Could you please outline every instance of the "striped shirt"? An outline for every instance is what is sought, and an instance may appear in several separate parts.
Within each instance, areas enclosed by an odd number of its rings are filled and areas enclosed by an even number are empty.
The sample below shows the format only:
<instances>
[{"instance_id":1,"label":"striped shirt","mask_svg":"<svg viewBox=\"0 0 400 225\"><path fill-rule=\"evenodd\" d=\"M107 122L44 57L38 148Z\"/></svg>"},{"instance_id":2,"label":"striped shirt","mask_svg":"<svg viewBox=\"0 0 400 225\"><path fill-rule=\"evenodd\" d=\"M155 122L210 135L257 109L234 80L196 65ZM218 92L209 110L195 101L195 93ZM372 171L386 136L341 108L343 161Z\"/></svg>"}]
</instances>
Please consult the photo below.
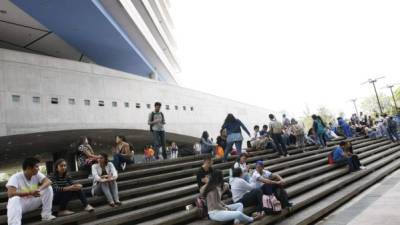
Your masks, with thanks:
<instances>
[{"instance_id":1,"label":"striped shirt","mask_svg":"<svg viewBox=\"0 0 400 225\"><path fill-rule=\"evenodd\" d=\"M56 192L62 192L64 191L64 187L70 186L74 184L74 183L71 177L67 175L63 177L53 174L53 175L49 177L52 182L52 187L55 193Z\"/></svg>"}]
</instances>

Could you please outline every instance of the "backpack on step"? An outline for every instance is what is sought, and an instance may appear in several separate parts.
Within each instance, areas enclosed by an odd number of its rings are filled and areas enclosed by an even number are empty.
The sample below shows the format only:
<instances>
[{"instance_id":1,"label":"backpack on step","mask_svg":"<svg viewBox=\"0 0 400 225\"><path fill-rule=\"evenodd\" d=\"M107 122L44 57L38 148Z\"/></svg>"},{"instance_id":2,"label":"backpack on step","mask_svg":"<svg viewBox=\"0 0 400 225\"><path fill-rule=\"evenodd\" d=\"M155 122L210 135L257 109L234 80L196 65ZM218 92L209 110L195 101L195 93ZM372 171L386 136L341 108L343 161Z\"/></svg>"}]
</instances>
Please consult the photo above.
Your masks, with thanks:
<instances>
[{"instance_id":1,"label":"backpack on step","mask_svg":"<svg viewBox=\"0 0 400 225\"><path fill-rule=\"evenodd\" d=\"M199 197L196 198L195 203L198 210L198 214L200 218L204 218L208 217L208 211L207 204L205 199L199 196Z\"/></svg>"},{"instance_id":2,"label":"backpack on step","mask_svg":"<svg viewBox=\"0 0 400 225\"><path fill-rule=\"evenodd\" d=\"M281 213L282 209L282 206L279 200L273 195L263 195L263 209L265 212L265 213L270 215L273 214L277 214Z\"/></svg>"}]
</instances>

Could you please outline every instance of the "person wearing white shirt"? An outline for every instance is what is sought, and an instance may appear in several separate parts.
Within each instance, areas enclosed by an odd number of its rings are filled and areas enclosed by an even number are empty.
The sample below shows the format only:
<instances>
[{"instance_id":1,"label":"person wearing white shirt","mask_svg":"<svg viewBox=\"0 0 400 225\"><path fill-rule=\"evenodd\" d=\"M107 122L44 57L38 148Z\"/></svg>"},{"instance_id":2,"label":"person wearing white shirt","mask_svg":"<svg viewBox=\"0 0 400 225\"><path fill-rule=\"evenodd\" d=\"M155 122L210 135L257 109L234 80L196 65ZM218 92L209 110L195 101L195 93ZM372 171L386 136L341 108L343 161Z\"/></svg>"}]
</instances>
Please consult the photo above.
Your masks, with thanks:
<instances>
[{"instance_id":1,"label":"person wearing white shirt","mask_svg":"<svg viewBox=\"0 0 400 225\"><path fill-rule=\"evenodd\" d=\"M92 174L93 178L92 193L93 196L103 194L105 195L110 206L114 207L122 204L119 200L118 187L116 182L118 175L117 171L112 163L108 161L108 155L105 153L101 153L97 164L92 165Z\"/></svg>"},{"instance_id":2,"label":"person wearing white shirt","mask_svg":"<svg viewBox=\"0 0 400 225\"><path fill-rule=\"evenodd\" d=\"M11 176L6 185L8 197L7 212L8 225L21 225L22 214L38 209L42 204L42 209L41 216L43 221L47 221L55 219L56 217L52 215L52 211L53 191L51 185L51 181L43 174L39 170L39 160L35 158L26 158L23 163L23 172L19 172Z\"/></svg>"},{"instance_id":3,"label":"person wearing white shirt","mask_svg":"<svg viewBox=\"0 0 400 225\"><path fill-rule=\"evenodd\" d=\"M273 174L273 173L267 170L264 170L264 161L260 160L256 162L256 169L253 173L252 177L251 178L251 182L256 188L260 188L265 195L275 195L275 196L281 203L283 208L291 207L292 203L289 202L287 193L284 189L285 182L283 178L277 174Z\"/></svg>"},{"instance_id":4,"label":"person wearing white shirt","mask_svg":"<svg viewBox=\"0 0 400 225\"><path fill-rule=\"evenodd\" d=\"M241 203L246 207L254 205L256 206L256 211L258 215L264 215L263 212L263 198L262 200L263 194L261 190L262 189L255 188L255 183L251 184L244 180L243 176L243 172L241 168L234 168L233 171L233 177L230 183L231 186L232 198L235 203Z\"/></svg>"}]
</instances>

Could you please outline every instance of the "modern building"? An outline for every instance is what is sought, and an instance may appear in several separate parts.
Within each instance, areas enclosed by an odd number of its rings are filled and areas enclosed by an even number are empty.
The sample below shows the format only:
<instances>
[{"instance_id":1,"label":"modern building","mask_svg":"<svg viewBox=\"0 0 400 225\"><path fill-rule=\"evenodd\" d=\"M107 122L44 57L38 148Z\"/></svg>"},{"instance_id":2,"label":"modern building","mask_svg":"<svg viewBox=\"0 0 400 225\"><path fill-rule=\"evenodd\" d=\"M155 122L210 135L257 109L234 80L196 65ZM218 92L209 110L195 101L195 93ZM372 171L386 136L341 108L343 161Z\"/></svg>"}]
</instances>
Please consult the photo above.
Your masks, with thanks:
<instances>
[{"instance_id":1,"label":"modern building","mask_svg":"<svg viewBox=\"0 0 400 225\"><path fill-rule=\"evenodd\" d=\"M9 159L46 152L63 152L74 148L74 142L80 135L89 135L100 147L111 143L115 134L122 133L131 141L139 146L151 140L147 119L155 101L162 101L167 124L168 139L184 143L191 143L199 138L203 130L207 130L213 137L217 135L227 113L231 112L243 121L250 129L255 123L260 124L266 121L269 110L200 92L180 87L174 77L180 70L176 50L177 46L173 37L173 23L168 12L170 6L168 0L56 0L52 1L38 0L1 0L0 5L0 151L2 158Z\"/></svg>"}]
</instances>

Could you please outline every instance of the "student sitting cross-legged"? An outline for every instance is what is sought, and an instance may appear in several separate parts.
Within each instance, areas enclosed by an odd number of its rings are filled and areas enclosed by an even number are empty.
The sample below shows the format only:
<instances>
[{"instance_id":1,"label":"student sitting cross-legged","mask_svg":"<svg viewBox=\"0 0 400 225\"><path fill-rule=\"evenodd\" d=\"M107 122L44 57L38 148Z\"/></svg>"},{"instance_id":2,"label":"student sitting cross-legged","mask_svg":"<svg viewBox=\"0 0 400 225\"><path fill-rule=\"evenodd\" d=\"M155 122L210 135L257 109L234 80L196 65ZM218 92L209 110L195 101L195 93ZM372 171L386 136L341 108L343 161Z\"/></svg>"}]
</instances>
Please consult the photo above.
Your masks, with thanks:
<instances>
[{"instance_id":1,"label":"student sitting cross-legged","mask_svg":"<svg viewBox=\"0 0 400 225\"><path fill-rule=\"evenodd\" d=\"M95 209L90 205L88 203L85 194L82 189L82 185L74 182L67 172L67 164L64 159L60 159L55 162L54 169L54 174L50 176L52 182L52 186L54 191L54 195L53 204L55 205L59 205L58 216L63 216L72 214L75 212L67 210L67 205L69 201L75 197L79 198L83 206L85 211L92 211Z\"/></svg>"},{"instance_id":2,"label":"student sitting cross-legged","mask_svg":"<svg viewBox=\"0 0 400 225\"><path fill-rule=\"evenodd\" d=\"M240 222L244 222L249 223L261 218L260 214L255 217L249 217L243 213L243 203L237 203L228 205L222 202L221 198L224 187L224 183L222 171L218 170L213 170L207 183L200 189L200 193L202 197L206 199L208 210L208 214L210 219L214 221L234 221L234 224L239 224Z\"/></svg>"},{"instance_id":3,"label":"student sitting cross-legged","mask_svg":"<svg viewBox=\"0 0 400 225\"><path fill-rule=\"evenodd\" d=\"M24 170L11 176L6 185L8 197L7 212L8 225L21 225L22 214L37 209L42 205L42 212L41 214L42 220L47 221L55 219L56 217L52 215L52 211L53 191L51 185L51 181L43 174L39 170L39 160L35 158L28 158L24 160L22 167Z\"/></svg>"}]
</instances>

